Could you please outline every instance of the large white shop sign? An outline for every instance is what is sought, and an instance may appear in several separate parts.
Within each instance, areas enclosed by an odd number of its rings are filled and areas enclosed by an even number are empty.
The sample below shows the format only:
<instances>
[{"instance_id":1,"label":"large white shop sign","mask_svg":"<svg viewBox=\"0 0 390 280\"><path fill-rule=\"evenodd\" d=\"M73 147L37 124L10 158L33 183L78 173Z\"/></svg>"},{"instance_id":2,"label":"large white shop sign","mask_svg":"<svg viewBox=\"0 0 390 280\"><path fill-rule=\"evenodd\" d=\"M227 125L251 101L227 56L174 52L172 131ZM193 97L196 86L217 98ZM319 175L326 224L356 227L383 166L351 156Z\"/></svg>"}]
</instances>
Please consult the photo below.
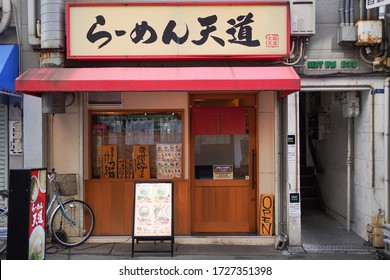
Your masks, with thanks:
<instances>
[{"instance_id":1,"label":"large white shop sign","mask_svg":"<svg viewBox=\"0 0 390 280\"><path fill-rule=\"evenodd\" d=\"M75 3L67 3L67 59L90 60L157 59L203 59L207 58L222 59L285 59L289 53L290 22L287 2L263 3L206 3L163 3L86 3L79 2Z\"/></svg>"}]
</instances>

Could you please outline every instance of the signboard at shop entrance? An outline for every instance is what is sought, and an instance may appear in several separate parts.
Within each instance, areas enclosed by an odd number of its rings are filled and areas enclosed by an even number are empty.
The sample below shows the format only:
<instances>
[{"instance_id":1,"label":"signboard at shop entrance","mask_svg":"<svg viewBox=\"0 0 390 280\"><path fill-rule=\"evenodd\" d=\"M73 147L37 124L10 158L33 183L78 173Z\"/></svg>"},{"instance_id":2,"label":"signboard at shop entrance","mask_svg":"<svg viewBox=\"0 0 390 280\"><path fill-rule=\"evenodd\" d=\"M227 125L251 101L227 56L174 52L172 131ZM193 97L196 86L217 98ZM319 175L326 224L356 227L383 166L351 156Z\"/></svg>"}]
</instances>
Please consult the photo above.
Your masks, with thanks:
<instances>
[{"instance_id":1,"label":"signboard at shop entrance","mask_svg":"<svg viewBox=\"0 0 390 280\"><path fill-rule=\"evenodd\" d=\"M134 188L133 223L133 237L156 237L173 236L173 182L136 182Z\"/></svg>"},{"instance_id":2,"label":"signboard at shop entrance","mask_svg":"<svg viewBox=\"0 0 390 280\"><path fill-rule=\"evenodd\" d=\"M128 3L87 3L83 2L67 3L67 58L75 60L90 60L189 59L283 59L289 57L290 45L290 26L288 2L260 2L226 3Z\"/></svg>"}]
</instances>

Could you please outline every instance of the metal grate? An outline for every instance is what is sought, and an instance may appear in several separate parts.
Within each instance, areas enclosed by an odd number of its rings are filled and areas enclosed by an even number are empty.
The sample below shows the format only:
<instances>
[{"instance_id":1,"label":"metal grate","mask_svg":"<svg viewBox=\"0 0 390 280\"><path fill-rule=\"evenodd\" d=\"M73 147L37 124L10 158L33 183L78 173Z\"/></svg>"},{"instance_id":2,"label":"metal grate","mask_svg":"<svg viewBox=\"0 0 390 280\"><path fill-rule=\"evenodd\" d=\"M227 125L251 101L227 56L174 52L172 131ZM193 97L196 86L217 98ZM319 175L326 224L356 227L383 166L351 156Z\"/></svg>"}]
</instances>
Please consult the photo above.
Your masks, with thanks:
<instances>
[{"instance_id":1,"label":"metal grate","mask_svg":"<svg viewBox=\"0 0 390 280\"><path fill-rule=\"evenodd\" d=\"M364 245L328 245L308 244L303 244L302 246L305 251L312 252L328 252L333 251L352 252L366 252L371 248Z\"/></svg>"}]
</instances>

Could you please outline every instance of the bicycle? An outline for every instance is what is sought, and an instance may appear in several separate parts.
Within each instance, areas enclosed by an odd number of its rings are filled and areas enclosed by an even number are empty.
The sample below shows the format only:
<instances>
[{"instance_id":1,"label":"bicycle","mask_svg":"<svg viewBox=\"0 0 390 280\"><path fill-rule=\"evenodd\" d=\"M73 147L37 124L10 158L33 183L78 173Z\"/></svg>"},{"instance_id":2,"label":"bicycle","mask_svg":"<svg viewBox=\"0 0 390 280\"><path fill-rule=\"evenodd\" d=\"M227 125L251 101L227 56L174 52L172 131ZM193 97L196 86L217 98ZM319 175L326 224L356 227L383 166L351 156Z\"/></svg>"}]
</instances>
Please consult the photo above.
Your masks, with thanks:
<instances>
[{"instance_id":1,"label":"bicycle","mask_svg":"<svg viewBox=\"0 0 390 280\"><path fill-rule=\"evenodd\" d=\"M75 247L85 242L90 236L93 230L95 223L95 217L92 209L88 204L81 200L71 198L63 202L60 196L61 192L61 184L57 180L57 175L54 168L46 174L53 191L53 196L46 210L46 217L48 218L50 213L57 201L58 206L52 212L48 225L48 230L56 242L67 247Z\"/></svg>"},{"instance_id":2,"label":"bicycle","mask_svg":"<svg viewBox=\"0 0 390 280\"><path fill-rule=\"evenodd\" d=\"M9 194L8 190L1 190L0 193L3 202L0 206L0 254L1 254L6 251L7 245L7 240L8 220L8 208L7 204L6 199L8 199Z\"/></svg>"}]
</instances>

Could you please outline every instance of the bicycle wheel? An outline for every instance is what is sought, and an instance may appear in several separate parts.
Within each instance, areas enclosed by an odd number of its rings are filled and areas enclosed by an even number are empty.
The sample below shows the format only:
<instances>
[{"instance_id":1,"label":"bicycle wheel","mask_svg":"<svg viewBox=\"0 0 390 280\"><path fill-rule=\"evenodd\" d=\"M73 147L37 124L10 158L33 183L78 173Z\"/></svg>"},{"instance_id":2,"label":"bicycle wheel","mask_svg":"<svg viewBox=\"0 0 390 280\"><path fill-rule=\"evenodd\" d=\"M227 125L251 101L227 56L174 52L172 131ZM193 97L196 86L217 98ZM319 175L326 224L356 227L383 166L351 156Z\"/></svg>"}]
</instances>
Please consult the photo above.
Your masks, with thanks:
<instances>
[{"instance_id":1,"label":"bicycle wheel","mask_svg":"<svg viewBox=\"0 0 390 280\"><path fill-rule=\"evenodd\" d=\"M51 217L50 224L50 230L55 240L59 243L67 247L73 247L81 244L89 238L93 230L95 222L94 214L90 206L86 203L80 200L72 200L64 201L63 206L64 210L62 210L61 205L57 206Z\"/></svg>"},{"instance_id":2,"label":"bicycle wheel","mask_svg":"<svg viewBox=\"0 0 390 280\"><path fill-rule=\"evenodd\" d=\"M4 208L1 207L0 210L0 254L1 254L6 250L7 246L7 235L8 217L8 211Z\"/></svg>"}]
</instances>

